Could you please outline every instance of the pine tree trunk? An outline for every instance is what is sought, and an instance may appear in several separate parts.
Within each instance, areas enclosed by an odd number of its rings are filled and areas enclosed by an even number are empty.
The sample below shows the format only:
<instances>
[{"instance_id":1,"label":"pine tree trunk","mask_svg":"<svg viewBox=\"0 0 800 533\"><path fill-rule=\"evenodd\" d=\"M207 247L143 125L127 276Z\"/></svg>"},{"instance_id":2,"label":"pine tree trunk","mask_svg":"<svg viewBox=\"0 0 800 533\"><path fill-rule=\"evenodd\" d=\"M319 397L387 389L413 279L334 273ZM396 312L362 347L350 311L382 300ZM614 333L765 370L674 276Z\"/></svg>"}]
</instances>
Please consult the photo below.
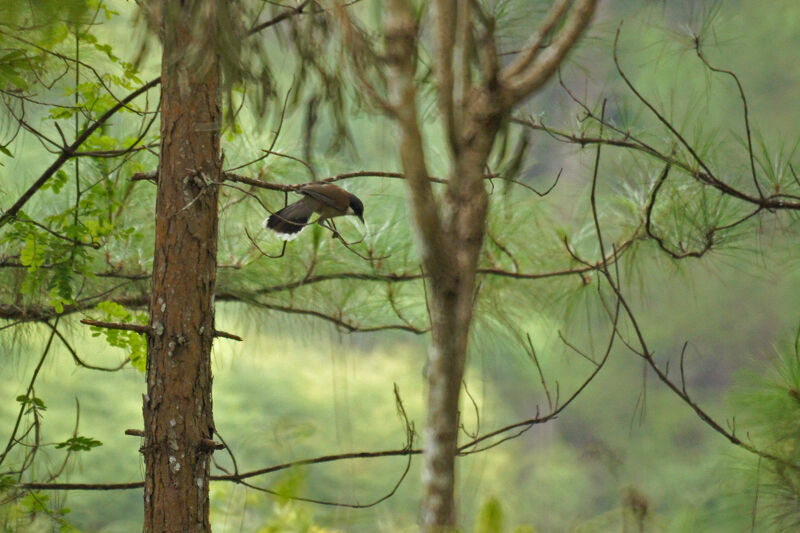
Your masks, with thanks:
<instances>
[{"instance_id":1,"label":"pine tree trunk","mask_svg":"<svg viewBox=\"0 0 800 533\"><path fill-rule=\"evenodd\" d=\"M192 2L163 2L162 55L161 145L156 212L156 230L150 313L152 332L148 339L147 394L144 399L145 444L143 450L146 468L144 531L149 532L210 532L208 490L210 451L202 442L213 437L210 355L214 332L214 303L218 220L217 201L221 166L219 136L220 119L218 58L216 51L212 0ZM188 51L202 49L202 58L187 56ZM205 42L196 43L201 32ZM206 25L198 33L198 22Z\"/></svg>"},{"instance_id":2,"label":"pine tree trunk","mask_svg":"<svg viewBox=\"0 0 800 533\"><path fill-rule=\"evenodd\" d=\"M446 242L450 244L446 250L440 250L438 254L425 254L426 271L431 272L430 310L432 334L432 342L428 362L428 404L424 443L422 525L426 533L450 531L456 522L455 485L455 459L457 454L459 419L459 397L467 358L469 337L476 295L476 275L483 239L488 206L488 198L482 179L484 167L496 128L496 118L491 114L491 121L457 157L446 199Z\"/></svg>"},{"instance_id":3,"label":"pine tree trunk","mask_svg":"<svg viewBox=\"0 0 800 533\"><path fill-rule=\"evenodd\" d=\"M594 0L555 3L551 21L541 28L539 36L514 63L500 67L492 32L488 32L489 46L480 59L482 71L479 77L472 74L473 58L464 52L475 45L469 1L441 0L435 3L435 48L431 64L437 80L440 112L450 150L451 168L445 202L439 201L433 191L425 158L425 145L417 114L419 13L409 0L388 1L384 22L385 54L383 59L388 66L388 107L400 128L399 147L422 264L427 277L432 340L428 368L428 413L425 432L423 468L422 530L429 533L453 530L455 521L455 463L459 422L459 394L465 368L472 315L476 297L476 276L488 211L488 197L483 173L501 122L516 105L542 86L559 66L590 20L596 4ZM551 32L560 18L564 18L563 28L550 38L546 52L540 53L543 38ZM485 80L479 86L472 83L478 78Z\"/></svg>"},{"instance_id":4,"label":"pine tree trunk","mask_svg":"<svg viewBox=\"0 0 800 533\"><path fill-rule=\"evenodd\" d=\"M428 392L427 417L424 438L423 477L423 497L421 519L424 532L437 532L446 530L455 524L455 465L459 420L459 398L466 360L472 290L469 286L457 284L451 286L453 290L433 291L431 299L432 341L428 358ZM465 303L464 296L470 301Z\"/></svg>"}]
</instances>

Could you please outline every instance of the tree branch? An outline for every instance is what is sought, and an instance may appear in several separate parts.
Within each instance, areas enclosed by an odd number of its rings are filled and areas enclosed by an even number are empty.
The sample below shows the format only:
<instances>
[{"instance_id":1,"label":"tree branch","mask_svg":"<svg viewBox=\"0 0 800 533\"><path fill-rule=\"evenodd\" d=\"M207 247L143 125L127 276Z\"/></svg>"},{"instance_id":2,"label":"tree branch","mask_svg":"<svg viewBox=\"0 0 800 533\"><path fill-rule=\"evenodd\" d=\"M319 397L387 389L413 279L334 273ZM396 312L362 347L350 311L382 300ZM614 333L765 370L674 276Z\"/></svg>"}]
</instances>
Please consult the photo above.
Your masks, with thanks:
<instances>
[{"instance_id":1,"label":"tree branch","mask_svg":"<svg viewBox=\"0 0 800 533\"><path fill-rule=\"evenodd\" d=\"M79 135L73 143L63 149L57 158L48 168L20 197L13 205L0 216L0 227L12 220L27 202L46 182L58 169L76 153L78 148L101 126L118 111L139 96L160 83L160 77L152 80L130 94L115 105L95 121Z\"/></svg>"},{"instance_id":2,"label":"tree branch","mask_svg":"<svg viewBox=\"0 0 800 533\"><path fill-rule=\"evenodd\" d=\"M390 101L395 113L400 130L400 154L410 196L410 204L416 229L424 238L419 239L423 264L429 265L435 250L446 250L449 245L444 238L440 212L432 188L425 160L422 136L417 116L415 76L417 51L416 46L416 26L411 8L405 0L392 0L389 4L385 21L385 34L386 62L389 67ZM439 272L428 272L437 276Z\"/></svg>"},{"instance_id":3,"label":"tree branch","mask_svg":"<svg viewBox=\"0 0 800 533\"><path fill-rule=\"evenodd\" d=\"M305 0L295 7L290 8L271 19L267 21L257 24L248 30L248 35L252 35L292 17L303 14L304 10L311 2L311 0Z\"/></svg>"},{"instance_id":4,"label":"tree branch","mask_svg":"<svg viewBox=\"0 0 800 533\"><path fill-rule=\"evenodd\" d=\"M562 63L567 54L573 47L589 23L596 7L596 0L576 0L564 17L564 24L547 48L536 54L540 50L542 40L552 29L563 12L565 0L558 0L545 20L537 35L520 60L509 65L501 71L500 78L513 103L523 100L544 84Z\"/></svg>"}]
</instances>

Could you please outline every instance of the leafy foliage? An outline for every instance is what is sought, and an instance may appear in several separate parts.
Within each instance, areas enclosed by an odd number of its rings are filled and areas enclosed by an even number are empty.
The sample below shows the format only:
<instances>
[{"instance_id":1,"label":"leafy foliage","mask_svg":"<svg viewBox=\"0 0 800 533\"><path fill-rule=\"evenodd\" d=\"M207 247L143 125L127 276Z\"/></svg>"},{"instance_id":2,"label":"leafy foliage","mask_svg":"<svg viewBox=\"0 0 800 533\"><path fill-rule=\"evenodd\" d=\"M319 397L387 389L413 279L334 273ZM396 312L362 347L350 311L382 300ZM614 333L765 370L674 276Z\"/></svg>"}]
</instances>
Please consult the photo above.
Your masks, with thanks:
<instances>
[{"instance_id":1,"label":"leafy foliage","mask_svg":"<svg viewBox=\"0 0 800 533\"><path fill-rule=\"evenodd\" d=\"M109 345L126 350L134 368L142 372L146 371L146 340L143 334L131 331L91 326L92 336L103 336ZM121 305L110 301L105 301L97 304L97 310L103 313L103 320L128 324L146 324L147 316L144 312L132 313Z\"/></svg>"},{"instance_id":2,"label":"leafy foliage","mask_svg":"<svg viewBox=\"0 0 800 533\"><path fill-rule=\"evenodd\" d=\"M54 506L49 495L40 491L31 491L21 497L15 499L0 508L0 523L5 531L35 531L49 526L52 531L55 525L60 533L77 533L81 531L66 519L71 512L71 508ZM0 484L0 495L7 497L15 484L4 478ZM45 520L39 519L44 516Z\"/></svg>"},{"instance_id":3,"label":"leafy foliage","mask_svg":"<svg viewBox=\"0 0 800 533\"><path fill-rule=\"evenodd\" d=\"M65 448L69 451L75 452L82 451L90 451L94 448L102 445L103 443L90 437L80 436L75 436L55 445L56 449L63 449Z\"/></svg>"},{"instance_id":4,"label":"leafy foliage","mask_svg":"<svg viewBox=\"0 0 800 533\"><path fill-rule=\"evenodd\" d=\"M20 395L16 397L16 401L27 407L25 414L30 413L34 411L43 411L47 409L46 405L42 399L38 397L25 395Z\"/></svg>"},{"instance_id":5,"label":"leafy foliage","mask_svg":"<svg viewBox=\"0 0 800 533\"><path fill-rule=\"evenodd\" d=\"M796 531L800 526L800 471L797 466L800 462L800 329L793 343L783 342L773 356L771 372L766 375L760 374L746 376L733 397L741 423L745 424L750 433L758 436L760 445L768 449L784 462L749 460L752 469L739 473L739 483L744 482L749 495L756 500L755 515L767 527L776 531Z\"/></svg>"}]
</instances>

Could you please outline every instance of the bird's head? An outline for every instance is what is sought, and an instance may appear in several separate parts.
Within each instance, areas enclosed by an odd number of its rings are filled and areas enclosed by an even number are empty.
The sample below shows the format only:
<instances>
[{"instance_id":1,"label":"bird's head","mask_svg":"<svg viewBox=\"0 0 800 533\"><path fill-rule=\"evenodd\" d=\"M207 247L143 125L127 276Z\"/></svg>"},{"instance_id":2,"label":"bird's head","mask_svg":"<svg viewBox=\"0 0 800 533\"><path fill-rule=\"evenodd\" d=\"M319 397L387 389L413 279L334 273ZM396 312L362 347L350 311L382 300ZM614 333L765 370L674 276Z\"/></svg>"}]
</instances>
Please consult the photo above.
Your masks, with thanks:
<instances>
[{"instance_id":1,"label":"bird's head","mask_svg":"<svg viewBox=\"0 0 800 533\"><path fill-rule=\"evenodd\" d=\"M349 194L349 204L348 213L356 216L360 219L362 223L364 222L363 215L364 207L362 201L358 197L353 194Z\"/></svg>"}]
</instances>

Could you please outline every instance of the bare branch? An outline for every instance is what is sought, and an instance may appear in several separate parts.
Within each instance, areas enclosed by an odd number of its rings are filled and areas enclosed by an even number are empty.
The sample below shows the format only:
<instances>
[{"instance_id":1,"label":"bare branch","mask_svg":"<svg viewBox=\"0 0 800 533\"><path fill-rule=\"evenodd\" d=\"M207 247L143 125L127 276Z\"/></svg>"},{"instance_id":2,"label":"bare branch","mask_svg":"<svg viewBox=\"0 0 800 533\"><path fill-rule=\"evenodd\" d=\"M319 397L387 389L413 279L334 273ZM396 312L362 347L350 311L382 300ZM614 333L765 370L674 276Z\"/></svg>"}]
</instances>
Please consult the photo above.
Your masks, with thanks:
<instances>
[{"instance_id":1,"label":"bare branch","mask_svg":"<svg viewBox=\"0 0 800 533\"><path fill-rule=\"evenodd\" d=\"M520 55L511 62L503 69L502 76L506 79L522 75L524 70L529 69L532 63L541 50L546 38L551 34L557 24L564 15L570 4L570 0L555 0L549 11L528 44L520 51Z\"/></svg>"},{"instance_id":2,"label":"bare branch","mask_svg":"<svg viewBox=\"0 0 800 533\"><path fill-rule=\"evenodd\" d=\"M340 316L330 315L318 310L312 309L306 309L276 304L257 301L248 301L252 305L289 314L294 314L310 316L322 319L331 323L349 332L372 332L388 330L402 330L419 335L429 332L428 328L422 329L406 324L390 324L370 326L364 326L347 320Z\"/></svg>"},{"instance_id":3,"label":"bare branch","mask_svg":"<svg viewBox=\"0 0 800 533\"><path fill-rule=\"evenodd\" d=\"M255 25L248 31L248 35L252 35L281 22L281 21L303 14L304 10L311 2L311 0L305 0L295 7L290 8L269 20Z\"/></svg>"},{"instance_id":4,"label":"bare branch","mask_svg":"<svg viewBox=\"0 0 800 533\"><path fill-rule=\"evenodd\" d=\"M390 76L390 99L400 130L400 155L411 198L411 207L416 229L423 235L421 250L424 265L432 264L431 258L434 250L446 250L449 243L445 242L439 209L434 196L424 155L424 147L417 115L415 75L416 67L416 26L411 8L405 0L392 0L386 12L385 29L386 61L389 66Z\"/></svg>"},{"instance_id":5,"label":"bare branch","mask_svg":"<svg viewBox=\"0 0 800 533\"><path fill-rule=\"evenodd\" d=\"M137 332L141 334L152 334L152 329L150 326L142 324L108 322L89 319L82 319L80 322L87 325L104 328Z\"/></svg>"},{"instance_id":6,"label":"bare branch","mask_svg":"<svg viewBox=\"0 0 800 533\"><path fill-rule=\"evenodd\" d=\"M89 364L84 361L78 356L77 352L58 329L48 321L43 321L56 335L70 354L73 360L77 365L87 369L108 372L114 372L120 370L130 362L129 358L124 359L117 367L101 367Z\"/></svg>"},{"instance_id":7,"label":"bare branch","mask_svg":"<svg viewBox=\"0 0 800 533\"><path fill-rule=\"evenodd\" d=\"M129 331L133 331L142 334L152 334L153 330L150 326L141 324L123 323L108 322L89 319L82 319L81 323L92 326L104 328ZM214 337L226 338L238 341L244 341L240 336L230 333L218 330L214 330Z\"/></svg>"},{"instance_id":8,"label":"bare branch","mask_svg":"<svg viewBox=\"0 0 800 533\"><path fill-rule=\"evenodd\" d=\"M34 385L41 369L50 351L58 323L58 318L55 323L44 349L30 380L24 396L30 400ZM26 403L21 403L14 426L10 434L9 439L4 450L0 455L0 464L2 464L17 441L17 433L22 420L23 415L30 406Z\"/></svg>"},{"instance_id":9,"label":"bare branch","mask_svg":"<svg viewBox=\"0 0 800 533\"><path fill-rule=\"evenodd\" d=\"M436 46L433 68L436 75L437 82L439 107L445 127L445 133L449 141L450 147L454 152L458 151L458 125L456 117L456 108L454 90L453 55L456 42L456 32L458 4L457 0L436 0L434 3L436 10L435 16L436 30L435 34Z\"/></svg>"},{"instance_id":10,"label":"bare branch","mask_svg":"<svg viewBox=\"0 0 800 533\"><path fill-rule=\"evenodd\" d=\"M538 410L535 417L516 422L487 433L458 447L459 455L467 455L484 451L521 435L534 426L547 422L556 418L583 392L599 373L605 365L609 357L615 341L618 335L618 323L620 316L620 301L618 298L612 321L612 329L607 347L599 362L593 362L595 367L585 380L572 393L563 404L559 404L559 392L557 392L553 410L546 415L539 415ZM477 445L504 434L503 438L477 449ZM515 431L512 435L504 435Z\"/></svg>"},{"instance_id":11,"label":"bare branch","mask_svg":"<svg viewBox=\"0 0 800 533\"><path fill-rule=\"evenodd\" d=\"M756 172L754 151L752 141L752 136L749 118L749 110L746 95L742 85L737 75L732 71L715 67L711 64L704 55L701 48L699 36L695 36L695 49L698 56L708 69L714 72L728 75L733 79L737 87L742 104L744 121L752 179L759 196L763 199L764 195L760 186Z\"/></svg>"},{"instance_id":12,"label":"bare branch","mask_svg":"<svg viewBox=\"0 0 800 533\"><path fill-rule=\"evenodd\" d=\"M540 49L541 41L553 28L567 2L563 0L558 0L545 21L537 36L519 62L514 62L501 71L500 78L509 95L511 102L518 102L529 96L538 88L543 85L563 62L567 54L573 47L589 23L596 7L596 0L576 0L564 17L563 26L552 40L548 47Z\"/></svg>"}]
</instances>

